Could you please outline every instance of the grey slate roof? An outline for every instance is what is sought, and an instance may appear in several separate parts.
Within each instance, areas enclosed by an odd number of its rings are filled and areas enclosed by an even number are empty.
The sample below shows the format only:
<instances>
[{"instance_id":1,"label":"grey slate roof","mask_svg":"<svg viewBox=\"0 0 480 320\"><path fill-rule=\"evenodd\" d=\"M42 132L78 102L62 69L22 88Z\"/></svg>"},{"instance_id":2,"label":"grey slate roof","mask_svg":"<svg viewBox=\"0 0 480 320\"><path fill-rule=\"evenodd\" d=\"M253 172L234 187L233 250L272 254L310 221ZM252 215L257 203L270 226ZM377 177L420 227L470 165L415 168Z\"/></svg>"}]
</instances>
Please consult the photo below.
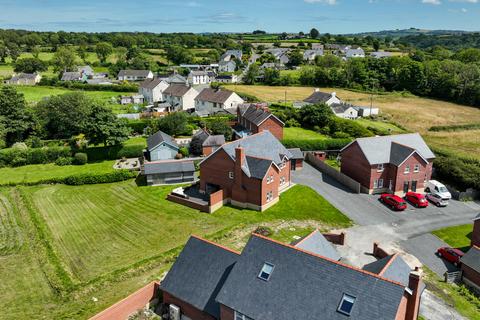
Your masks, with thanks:
<instances>
[{"instance_id":1,"label":"grey slate roof","mask_svg":"<svg viewBox=\"0 0 480 320\"><path fill-rule=\"evenodd\" d=\"M246 164L246 168L248 168L249 176L258 179L263 179L267 173L272 164L272 161L267 159L263 159L247 156L245 158Z\"/></svg>"},{"instance_id":2,"label":"grey slate roof","mask_svg":"<svg viewBox=\"0 0 480 320\"><path fill-rule=\"evenodd\" d=\"M234 92L227 90L214 89L210 88L204 88L199 94L195 99L195 100L204 101L215 103L225 103L230 97Z\"/></svg>"},{"instance_id":3,"label":"grey slate roof","mask_svg":"<svg viewBox=\"0 0 480 320\"><path fill-rule=\"evenodd\" d=\"M147 148L149 151L156 147L163 142L167 143L173 146L178 148L178 145L171 136L161 131L159 131L152 135L147 138Z\"/></svg>"},{"instance_id":4,"label":"grey slate roof","mask_svg":"<svg viewBox=\"0 0 480 320\"><path fill-rule=\"evenodd\" d=\"M411 154L416 150L412 148L404 145L393 142L392 142L391 146L390 159L390 163L394 164L398 166L399 165Z\"/></svg>"},{"instance_id":5,"label":"grey slate roof","mask_svg":"<svg viewBox=\"0 0 480 320\"><path fill-rule=\"evenodd\" d=\"M240 106L239 107L241 116L250 122L258 126L266 120L271 117L277 120L283 127L284 123L270 112L261 107L257 107L257 105L255 104L244 104Z\"/></svg>"},{"instance_id":6,"label":"grey slate roof","mask_svg":"<svg viewBox=\"0 0 480 320\"><path fill-rule=\"evenodd\" d=\"M321 256L337 261L341 260L341 257L334 247L319 231L320 230L316 230L296 244L294 246L303 250L308 251Z\"/></svg>"},{"instance_id":7,"label":"grey slate roof","mask_svg":"<svg viewBox=\"0 0 480 320\"><path fill-rule=\"evenodd\" d=\"M475 221L480 219L480 212L473 220Z\"/></svg>"},{"instance_id":8,"label":"grey slate roof","mask_svg":"<svg viewBox=\"0 0 480 320\"><path fill-rule=\"evenodd\" d=\"M328 320L346 319L345 315L336 311L344 293L356 297L350 318L358 320L385 319L395 319L399 305L404 293L405 287L369 273L298 250L292 247L280 244L253 234L217 296L217 301L256 320L268 319L285 320L298 319L307 320L330 319ZM261 268L265 262L273 264L274 268L269 280L265 281L258 278Z\"/></svg>"},{"instance_id":9,"label":"grey slate roof","mask_svg":"<svg viewBox=\"0 0 480 320\"><path fill-rule=\"evenodd\" d=\"M147 77L151 71L149 70L120 70L118 76L121 77L127 76L138 77Z\"/></svg>"},{"instance_id":10,"label":"grey slate roof","mask_svg":"<svg viewBox=\"0 0 480 320\"><path fill-rule=\"evenodd\" d=\"M180 254L165 278L161 283L160 289L167 292L176 297L213 316L218 319L220 318L219 304L214 301L218 292L224 283L239 255L222 248L194 237L191 237Z\"/></svg>"},{"instance_id":11,"label":"grey slate roof","mask_svg":"<svg viewBox=\"0 0 480 320\"><path fill-rule=\"evenodd\" d=\"M195 167L193 161L173 160L175 161L168 161L148 162L144 164L144 175L154 174L175 173L192 173L195 171Z\"/></svg>"},{"instance_id":12,"label":"grey slate roof","mask_svg":"<svg viewBox=\"0 0 480 320\"><path fill-rule=\"evenodd\" d=\"M163 93L163 94L178 97L183 97L191 88L191 87L184 84L170 84L170 86L165 89Z\"/></svg>"},{"instance_id":13,"label":"grey slate roof","mask_svg":"<svg viewBox=\"0 0 480 320\"><path fill-rule=\"evenodd\" d=\"M477 272L480 273L480 248L475 246L472 246L469 250L461 259L461 263L471 268Z\"/></svg>"},{"instance_id":14,"label":"grey slate roof","mask_svg":"<svg viewBox=\"0 0 480 320\"><path fill-rule=\"evenodd\" d=\"M319 91L317 91L302 101L309 103L314 104L324 103L328 101L332 96L332 94Z\"/></svg>"},{"instance_id":15,"label":"grey slate roof","mask_svg":"<svg viewBox=\"0 0 480 320\"><path fill-rule=\"evenodd\" d=\"M364 154L367 160L371 165L383 163L390 163L392 156L392 145L399 144L409 147L415 150L426 160L435 158L435 156L418 132L411 134L406 134L363 138L356 139L353 143L357 143ZM398 161L396 152L401 149L394 146L394 153L393 157L395 161ZM349 147L351 143L342 149L342 151Z\"/></svg>"},{"instance_id":16,"label":"grey slate roof","mask_svg":"<svg viewBox=\"0 0 480 320\"><path fill-rule=\"evenodd\" d=\"M61 81L75 81L80 79L81 77L81 73L79 72L64 72L62 75Z\"/></svg>"},{"instance_id":17,"label":"grey slate roof","mask_svg":"<svg viewBox=\"0 0 480 320\"><path fill-rule=\"evenodd\" d=\"M402 283L403 285L408 286L409 280L409 276L411 269L405 261L398 255L391 255L384 258L371 263L364 266L362 269L382 276L391 280Z\"/></svg>"},{"instance_id":18,"label":"grey slate roof","mask_svg":"<svg viewBox=\"0 0 480 320\"><path fill-rule=\"evenodd\" d=\"M292 157L289 159L304 159L304 157L303 153L300 148L291 148L287 150L291 153Z\"/></svg>"},{"instance_id":19,"label":"grey slate roof","mask_svg":"<svg viewBox=\"0 0 480 320\"><path fill-rule=\"evenodd\" d=\"M172 84L186 84L187 82L187 80L182 76L178 74L173 74L167 78L167 82L171 83Z\"/></svg>"},{"instance_id":20,"label":"grey slate roof","mask_svg":"<svg viewBox=\"0 0 480 320\"><path fill-rule=\"evenodd\" d=\"M211 146L220 146L224 144L225 144L225 139L224 135L211 135L207 137L203 143L202 146L206 147Z\"/></svg>"},{"instance_id":21,"label":"grey slate roof","mask_svg":"<svg viewBox=\"0 0 480 320\"><path fill-rule=\"evenodd\" d=\"M350 108L354 108L354 106L349 104L343 103L335 103L330 106L330 107L335 114L339 114L343 113L349 109Z\"/></svg>"},{"instance_id":22,"label":"grey slate roof","mask_svg":"<svg viewBox=\"0 0 480 320\"><path fill-rule=\"evenodd\" d=\"M13 81L17 81L21 79L23 79L36 80L34 79L38 76L37 75L36 73L21 73L13 76L12 77L10 80L13 82Z\"/></svg>"},{"instance_id":23,"label":"grey slate roof","mask_svg":"<svg viewBox=\"0 0 480 320\"><path fill-rule=\"evenodd\" d=\"M156 78L152 79L146 79L145 81L141 82L140 87L143 88L152 90L158 86L164 80L160 78Z\"/></svg>"},{"instance_id":24,"label":"grey slate roof","mask_svg":"<svg viewBox=\"0 0 480 320\"><path fill-rule=\"evenodd\" d=\"M193 136L199 138L203 145L203 143L210 135L206 130L202 129L198 130Z\"/></svg>"},{"instance_id":25,"label":"grey slate roof","mask_svg":"<svg viewBox=\"0 0 480 320\"><path fill-rule=\"evenodd\" d=\"M190 72L189 76L208 76L208 73L206 71L200 70L195 70Z\"/></svg>"}]
</instances>

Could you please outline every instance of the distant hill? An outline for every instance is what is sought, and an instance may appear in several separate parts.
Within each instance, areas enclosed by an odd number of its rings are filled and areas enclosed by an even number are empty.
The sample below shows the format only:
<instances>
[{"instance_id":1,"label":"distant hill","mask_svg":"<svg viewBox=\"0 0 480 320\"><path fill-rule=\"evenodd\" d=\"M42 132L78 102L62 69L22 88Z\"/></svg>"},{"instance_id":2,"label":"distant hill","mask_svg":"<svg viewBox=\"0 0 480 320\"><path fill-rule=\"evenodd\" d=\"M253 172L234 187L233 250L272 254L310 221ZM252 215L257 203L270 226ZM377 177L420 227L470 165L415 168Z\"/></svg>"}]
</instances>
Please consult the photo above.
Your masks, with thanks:
<instances>
[{"instance_id":1,"label":"distant hill","mask_svg":"<svg viewBox=\"0 0 480 320\"><path fill-rule=\"evenodd\" d=\"M425 35L437 36L446 35L459 35L463 34L474 33L473 32L458 30L432 30L413 28L408 29L386 30L381 31L371 32L367 32L351 34L347 34L346 36L358 36L362 37L366 36L379 37L386 37L388 36L394 38L404 37L408 36Z\"/></svg>"}]
</instances>

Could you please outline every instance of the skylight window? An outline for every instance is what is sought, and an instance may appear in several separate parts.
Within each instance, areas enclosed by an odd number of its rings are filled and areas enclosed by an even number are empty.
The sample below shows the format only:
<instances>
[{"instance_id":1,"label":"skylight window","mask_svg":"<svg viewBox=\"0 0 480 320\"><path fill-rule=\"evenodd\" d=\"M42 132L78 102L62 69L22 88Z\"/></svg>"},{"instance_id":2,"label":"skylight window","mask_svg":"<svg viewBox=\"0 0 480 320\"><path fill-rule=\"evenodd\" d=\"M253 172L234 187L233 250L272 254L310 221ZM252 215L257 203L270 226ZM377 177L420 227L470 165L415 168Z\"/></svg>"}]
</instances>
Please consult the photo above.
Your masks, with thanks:
<instances>
[{"instance_id":1,"label":"skylight window","mask_svg":"<svg viewBox=\"0 0 480 320\"><path fill-rule=\"evenodd\" d=\"M345 315L350 316L355 302L356 298L347 294L343 294L342 300L341 301L338 307L337 311Z\"/></svg>"},{"instance_id":2,"label":"skylight window","mask_svg":"<svg viewBox=\"0 0 480 320\"><path fill-rule=\"evenodd\" d=\"M275 266L269 263L264 263L264 264L258 276L259 278L263 280L268 281L273 271L274 267Z\"/></svg>"}]
</instances>

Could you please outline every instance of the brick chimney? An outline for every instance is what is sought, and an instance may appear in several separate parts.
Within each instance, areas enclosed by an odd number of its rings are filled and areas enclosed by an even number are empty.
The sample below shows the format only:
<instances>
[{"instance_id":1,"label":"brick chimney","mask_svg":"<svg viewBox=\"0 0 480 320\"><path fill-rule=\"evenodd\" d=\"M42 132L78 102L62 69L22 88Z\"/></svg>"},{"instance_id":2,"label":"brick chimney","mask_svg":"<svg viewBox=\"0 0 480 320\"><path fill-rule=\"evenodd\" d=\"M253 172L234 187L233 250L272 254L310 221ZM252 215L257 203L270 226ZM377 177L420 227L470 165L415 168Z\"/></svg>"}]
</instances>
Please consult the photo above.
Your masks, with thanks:
<instances>
[{"instance_id":1,"label":"brick chimney","mask_svg":"<svg viewBox=\"0 0 480 320\"><path fill-rule=\"evenodd\" d=\"M475 246L480 247L480 214L474 219L474 223L471 241L471 246Z\"/></svg>"},{"instance_id":2,"label":"brick chimney","mask_svg":"<svg viewBox=\"0 0 480 320\"><path fill-rule=\"evenodd\" d=\"M408 287L411 291L408 297L406 314L405 316L405 320L416 320L418 316L419 311L422 285L422 281L420 275L418 267L416 267L415 270L410 273L409 278L409 282Z\"/></svg>"},{"instance_id":3,"label":"brick chimney","mask_svg":"<svg viewBox=\"0 0 480 320\"><path fill-rule=\"evenodd\" d=\"M240 187L242 184L242 167L244 163L245 159L245 152L243 148L239 146L235 150L235 169L234 174L235 184L239 185Z\"/></svg>"}]
</instances>

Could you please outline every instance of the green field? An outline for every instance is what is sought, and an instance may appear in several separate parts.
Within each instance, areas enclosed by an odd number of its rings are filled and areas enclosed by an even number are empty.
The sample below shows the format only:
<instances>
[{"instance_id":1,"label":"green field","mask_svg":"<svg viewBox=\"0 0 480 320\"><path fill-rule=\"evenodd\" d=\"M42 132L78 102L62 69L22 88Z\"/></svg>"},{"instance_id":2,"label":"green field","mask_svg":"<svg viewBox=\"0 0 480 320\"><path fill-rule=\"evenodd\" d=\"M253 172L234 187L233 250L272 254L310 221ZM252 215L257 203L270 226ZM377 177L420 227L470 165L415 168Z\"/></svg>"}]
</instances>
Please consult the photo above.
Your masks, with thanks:
<instances>
[{"instance_id":1,"label":"green field","mask_svg":"<svg viewBox=\"0 0 480 320\"><path fill-rule=\"evenodd\" d=\"M464 225L449 227L431 232L435 235L451 246L455 248L459 248L464 251L467 251L470 247L473 228L473 224Z\"/></svg>"},{"instance_id":2,"label":"green field","mask_svg":"<svg viewBox=\"0 0 480 320\"><path fill-rule=\"evenodd\" d=\"M284 134L283 138L287 140L313 140L324 139L327 137L326 136L311 130L305 129L298 127L288 127L284 128Z\"/></svg>"},{"instance_id":3,"label":"green field","mask_svg":"<svg viewBox=\"0 0 480 320\"><path fill-rule=\"evenodd\" d=\"M363 118L360 118L356 120L355 121L360 124L366 128L373 128L375 129L382 134L388 135L391 134L399 134L407 132L394 124L387 122Z\"/></svg>"},{"instance_id":4,"label":"green field","mask_svg":"<svg viewBox=\"0 0 480 320\"><path fill-rule=\"evenodd\" d=\"M78 165L58 166L54 164L50 164L30 165L12 168L11 167L0 168L0 184L35 183L46 179L55 178L62 178L76 174L91 173L105 173L113 171L113 165L115 161L103 161L105 162L94 163L77 166Z\"/></svg>"},{"instance_id":5,"label":"green field","mask_svg":"<svg viewBox=\"0 0 480 320\"><path fill-rule=\"evenodd\" d=\"M350 226L352 222L314 191L305 186L296 186L282 194L278 204L263 213L247 210L242 210L227 206L212 214L206 214L168 201L164 198L175 187L138 187L133 180L119 183L83 186L56 185L0 189L0 234L2 238L0 254L0 289L2 293L0 319L53 318L85 319L154 279L158 279L173 261L173 257L192 233L224 243L228 242L230 233L239 230L248 234L255 229L255 225L277 223L285 225L302 223L297 233L302 235L317 226L325 229ZM275 233L276 238L287 240L294 234L291 228Z\"/></svg>"}]
</instances>

